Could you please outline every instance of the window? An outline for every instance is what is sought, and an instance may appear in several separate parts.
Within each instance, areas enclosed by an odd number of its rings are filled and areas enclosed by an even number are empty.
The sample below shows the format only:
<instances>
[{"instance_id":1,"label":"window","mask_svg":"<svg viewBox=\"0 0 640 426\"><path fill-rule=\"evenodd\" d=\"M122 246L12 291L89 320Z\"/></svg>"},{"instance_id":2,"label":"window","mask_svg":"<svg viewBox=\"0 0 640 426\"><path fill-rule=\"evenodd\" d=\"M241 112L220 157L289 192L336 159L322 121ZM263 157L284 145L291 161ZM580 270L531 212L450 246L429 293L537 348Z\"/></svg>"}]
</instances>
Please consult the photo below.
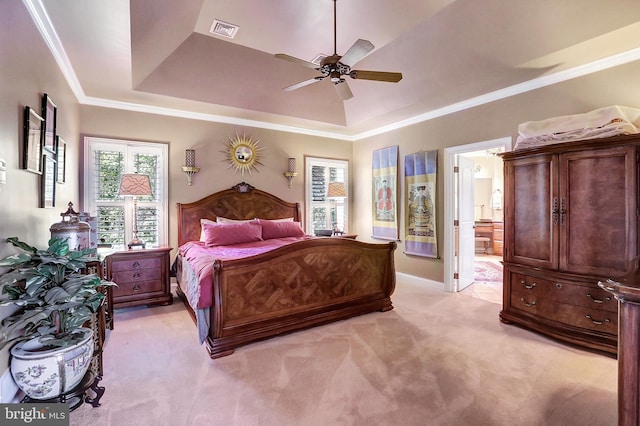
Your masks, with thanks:
<instances>
[{"instance_id":1,"label":"window","mask_svg":"<svg viewBox=\"0 0 640 426\"><path fill-rule=\"evenodd\" d=\"M348 190L349 186L348 173L348 161L309 157L305 157L306 195L305 205L310 207L306 209L306 233L314 235L319 230L327 230L343 232L348 232Z\"/></svg>"},{"instance_id":2,"label":"window","mask_svg":"<svg viewBox=\"0 0 640 426\"><path fill-rule=\"evenodd\" d=\"M152 189L153 195L136 199L137 207L136 219L139 238L145 242L147 247L166 245L168 240L167 223L167 179L168 144L116 140L89 137L85 139L85 167L84 190L85 210L97 218L98 243L111 244L114 248L121 249L126 247L126 243L133 238L134 220L134 202L133 197L118 196L120 178L123 173L137 173L149 175Z\"/></svg>"}]
</instances>

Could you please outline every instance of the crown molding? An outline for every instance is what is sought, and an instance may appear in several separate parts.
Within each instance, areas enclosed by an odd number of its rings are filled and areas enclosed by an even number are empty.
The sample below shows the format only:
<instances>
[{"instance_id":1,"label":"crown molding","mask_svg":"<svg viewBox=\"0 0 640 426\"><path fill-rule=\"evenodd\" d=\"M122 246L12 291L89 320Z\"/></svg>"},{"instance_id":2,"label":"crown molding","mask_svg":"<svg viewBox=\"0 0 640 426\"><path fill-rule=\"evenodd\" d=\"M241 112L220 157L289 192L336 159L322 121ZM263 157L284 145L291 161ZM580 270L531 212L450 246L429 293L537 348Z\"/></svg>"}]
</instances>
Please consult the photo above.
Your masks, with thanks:
<instances>
[{"instance_id":1,"label":"crown molding","mask_svg":"<svg viewBox=\"0 0 640 426\"><path fill-rule=\"evenodd\" d=\"M38 29L75 96L80 104L169 116L197 120L230 124L322 137L353 142L406 127L524 93L636 61L640 59L640 47L565 70L539 77L426 112L404 120L353 135L349 135L336 132L322 131L303 127L284 125L262 121L155 106L86 96L52 23L41 0L23 0Z\"/></svg>"}]
</instances>

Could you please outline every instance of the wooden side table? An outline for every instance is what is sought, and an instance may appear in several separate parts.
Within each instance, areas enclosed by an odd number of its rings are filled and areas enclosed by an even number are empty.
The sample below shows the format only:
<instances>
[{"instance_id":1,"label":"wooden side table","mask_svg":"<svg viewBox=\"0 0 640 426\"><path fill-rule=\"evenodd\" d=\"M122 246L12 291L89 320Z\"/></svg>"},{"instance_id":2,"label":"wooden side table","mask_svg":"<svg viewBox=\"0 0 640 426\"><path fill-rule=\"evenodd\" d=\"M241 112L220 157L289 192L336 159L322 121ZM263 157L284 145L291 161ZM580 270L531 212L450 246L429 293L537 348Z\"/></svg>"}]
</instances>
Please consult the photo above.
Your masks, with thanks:
<instances>
[{"instance_id":1,"label":"wooden side table","mask_svg":"<svg viewBox=\"0 0 640 426\"><path fill-rule=\"evenodd\" d=\"M169 270L170 262L169 254L172 248L170 247L118 251L110 254L105 258L107 279L116 283L118 287L113 287L113 304L115 308L140 305L171 304L173 300L170 288L170 274Z\"/></svg>"},{"instance_id":2,"label":"wooden side table","mask_svg":"<svg viewBox=\"0 0 640 426\"><path fill-rule=\"evenodd\" d=\"M339 237L344 238L355 239L357 238L357 234L339 234L331 236L334 237Z\"/></svg>"}]
</instances>

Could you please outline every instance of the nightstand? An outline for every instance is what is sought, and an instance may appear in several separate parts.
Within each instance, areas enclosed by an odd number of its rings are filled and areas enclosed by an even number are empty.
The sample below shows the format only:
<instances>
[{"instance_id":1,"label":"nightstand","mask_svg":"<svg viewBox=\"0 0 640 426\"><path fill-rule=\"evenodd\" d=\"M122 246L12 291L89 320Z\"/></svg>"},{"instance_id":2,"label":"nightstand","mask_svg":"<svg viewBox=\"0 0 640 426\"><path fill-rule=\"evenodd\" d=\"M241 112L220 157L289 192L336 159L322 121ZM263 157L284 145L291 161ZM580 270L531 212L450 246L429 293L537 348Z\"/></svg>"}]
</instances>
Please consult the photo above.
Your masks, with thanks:
<instances>
[{"instance_id":1,"label":"nightstand","mask_svg":"<svg viewBox=\"0 0 640 426\"><path fill-rule=\"evenodd\" d=\"M344 234L333 235L333 237L339 237L344 238L355 239L357 238L357 234L348 234L342 233Z\"/></svg>"},{"instance_id":2,"label":"nightstand","mask_svg":"<svg viewBox=\"0 0 640 426\"><path fill-rule=\"evenodd\" d=\"M173 300L171 295L169 269L170 262L169 254L172 248L167 247L119 251L109 254L105 259L107 279L116 283L118 287L113 287L113 307L117 308L140 305L171 304Z\"/></svg>"}]
</instances>

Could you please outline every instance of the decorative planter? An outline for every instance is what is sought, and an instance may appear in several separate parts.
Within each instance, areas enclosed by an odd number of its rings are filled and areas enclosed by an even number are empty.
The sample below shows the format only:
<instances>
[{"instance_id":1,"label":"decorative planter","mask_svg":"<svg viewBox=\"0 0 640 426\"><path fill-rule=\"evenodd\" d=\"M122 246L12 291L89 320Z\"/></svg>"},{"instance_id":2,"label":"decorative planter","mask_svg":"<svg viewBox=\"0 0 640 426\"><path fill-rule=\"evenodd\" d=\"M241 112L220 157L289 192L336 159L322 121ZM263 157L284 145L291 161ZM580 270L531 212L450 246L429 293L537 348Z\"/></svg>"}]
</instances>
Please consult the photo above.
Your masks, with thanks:
<instances>
[{"instance_id":1,"label":"decorative planter","mask_svg":"<svg viewBox=\"0 0 640 426\"><path fill-rule=\"evenodd\" d=\"M84 338L78 344L63 348L46 349L40 342L39 337L19 343L11 349L11 375L18 386L29 398L42 400L55 398L71 390L80 383L89 368L93 353L94 346L92 329L87 328L79 328L76 333L84 333Z\"/></svg>"}]
</instances>

